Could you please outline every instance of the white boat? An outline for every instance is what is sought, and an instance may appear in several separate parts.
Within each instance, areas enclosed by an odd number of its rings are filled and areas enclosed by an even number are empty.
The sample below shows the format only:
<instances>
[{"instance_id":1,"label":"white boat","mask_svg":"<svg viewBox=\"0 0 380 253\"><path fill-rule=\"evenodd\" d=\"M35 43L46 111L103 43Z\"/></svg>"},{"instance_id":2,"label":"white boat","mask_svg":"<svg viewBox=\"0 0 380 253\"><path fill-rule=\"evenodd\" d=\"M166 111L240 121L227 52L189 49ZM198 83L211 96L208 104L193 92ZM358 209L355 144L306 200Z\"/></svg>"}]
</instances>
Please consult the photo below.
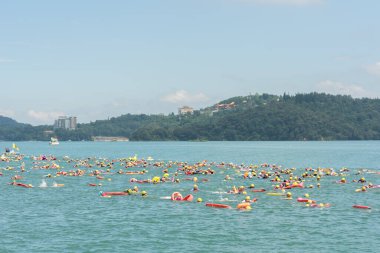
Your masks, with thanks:
<instances>
[{"instance_id":1,"label":"white boat","mask_svg":"<svg viewBox=\"0 0 380 253\"><path fill-rule=\"evenodd\" d=\"M58 139L57 138L53 138L52 136L50 143L48 144L53 145L59 145Z\"/></svg>"}]
</instances>

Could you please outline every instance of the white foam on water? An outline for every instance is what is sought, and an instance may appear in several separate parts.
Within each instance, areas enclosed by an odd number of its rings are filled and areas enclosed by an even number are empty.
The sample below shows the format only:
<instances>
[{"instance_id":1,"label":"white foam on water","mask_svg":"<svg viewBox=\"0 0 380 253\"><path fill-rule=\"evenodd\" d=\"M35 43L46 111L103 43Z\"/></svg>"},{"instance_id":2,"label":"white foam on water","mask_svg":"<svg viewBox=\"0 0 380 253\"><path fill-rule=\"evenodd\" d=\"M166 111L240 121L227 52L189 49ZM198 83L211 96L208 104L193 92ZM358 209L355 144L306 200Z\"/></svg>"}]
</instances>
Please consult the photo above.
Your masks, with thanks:
<instances>
[{"instance_id":1,"label":"white foam on water","mask_svg":"<svg viewBox=\"0 0 380 253\"><path fill-rule=\"evenodd\" d=\"M46 182L44 179L42 179L41 184L39 186L40 188L44 188L48 187L48 186Z\"/></svg>"}]
</instances>

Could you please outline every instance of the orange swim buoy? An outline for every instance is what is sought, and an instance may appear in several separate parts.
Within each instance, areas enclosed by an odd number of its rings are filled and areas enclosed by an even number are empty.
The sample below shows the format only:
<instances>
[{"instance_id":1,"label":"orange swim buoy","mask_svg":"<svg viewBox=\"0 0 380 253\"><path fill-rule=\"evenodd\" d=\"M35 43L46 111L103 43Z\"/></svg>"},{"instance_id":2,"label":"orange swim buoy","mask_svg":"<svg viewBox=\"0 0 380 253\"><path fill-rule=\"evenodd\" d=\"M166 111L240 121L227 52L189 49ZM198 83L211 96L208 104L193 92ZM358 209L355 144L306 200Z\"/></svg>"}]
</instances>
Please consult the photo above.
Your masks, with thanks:
<instances>
[{"instance_id":1,"label":"orange swim buoy","mask_svg":"<svg viewBox=\"0 0 380 253\"><path fill-rule=\"evenodd\" d=\"M247 207L250 207L250 203L248 202L243 202L245 203L241 203L237 205L237 209L247 209Z\"/></svg>"}]
</instances>

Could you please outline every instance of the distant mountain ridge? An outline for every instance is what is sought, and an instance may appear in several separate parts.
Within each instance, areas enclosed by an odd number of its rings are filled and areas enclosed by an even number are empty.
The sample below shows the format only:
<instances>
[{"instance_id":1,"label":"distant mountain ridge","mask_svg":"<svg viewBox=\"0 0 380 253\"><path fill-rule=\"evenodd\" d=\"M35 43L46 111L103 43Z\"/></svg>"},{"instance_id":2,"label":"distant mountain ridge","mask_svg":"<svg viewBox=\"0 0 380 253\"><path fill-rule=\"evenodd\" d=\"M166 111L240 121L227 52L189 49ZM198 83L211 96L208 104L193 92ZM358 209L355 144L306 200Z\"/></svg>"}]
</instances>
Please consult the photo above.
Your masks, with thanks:
<instances>
[{"instance_id":1,"label":"distant mountain ridge","mask_svg":"<svg viewBox=\"0 0 380 253\"><path fill-rule=\"evenodd\" d=\"M279 140L380 140L380 100L367 98L355 99L350 96L340 95L332 95L321 93L309 93L292 95L284 94L280 96L267 94L258 94L246 96L232 97L212 106L196 111L192 114L184 115L134 115L128 114L108 120L101 120L88 124L81 124L76 132L62 131L56 132L62 139L89 139L93 136L125 136L131 140L152 141L175 140L187 141L192 140L228 141Z\"/></svg>"},{"instance_id":2,"label":"distant mountain ridge","mask_svg":"<svg viewBox=\"0 0 380 253\"><path fill-rule=\"evenodd\" d=\"M143 114L137 115L128 114L106 120L99 120L86 124L79 124L77 130L71 131L56 128L54 135L61 140L91 140L93 136L111 136L126 137L133 141L164 141L169 140L192 141L271 141L294 140L380 140L380 99L371 99L367 98L355 99L350 96L332 95L321 93L291 95L285 94L281 95L259 94L229 98L217 104L199 110L195 110L193 114L179 115L172 114L166 115L147 115ZM18 123L12 127L0 124L0 140L47 140L51 138L43 132L47 130L53 130L52 126L41 126L35 127Z\"/></svg>"}]
</instances>

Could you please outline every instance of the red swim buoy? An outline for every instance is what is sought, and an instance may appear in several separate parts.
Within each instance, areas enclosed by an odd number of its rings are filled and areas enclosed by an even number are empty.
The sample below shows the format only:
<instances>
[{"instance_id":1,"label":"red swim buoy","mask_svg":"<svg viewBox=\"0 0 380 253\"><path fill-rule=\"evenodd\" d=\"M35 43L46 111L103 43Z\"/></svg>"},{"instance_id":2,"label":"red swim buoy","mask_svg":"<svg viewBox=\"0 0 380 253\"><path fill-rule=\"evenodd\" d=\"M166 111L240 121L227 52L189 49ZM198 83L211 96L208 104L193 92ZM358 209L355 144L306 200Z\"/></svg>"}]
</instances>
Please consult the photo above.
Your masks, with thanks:
<instances>
[{"instance_id":1,"label":"red swim buoy","mask_svg":"<svg viewBox=\"0 0 380 253\"><path fill-rule=\"evenodd\" d=\"M128 195L128 193L124 192L103 192L102 195L111 196L121 196Z\"/></svg>"},{"instance_id":2,"label":"red swim buoy","mask_svg":"<svg viewBox=\"0 0 380 253\"><path fill-rule=\"evenodd\" d=\"M27 188L31 188L34 186L22 183L12 182L14 183L10 183L10 185L20 186L21 187Z\"/></svg>"},{"instance_id":3,"label":"red swim buoy","mask_svg":"<svg viewBox=\"0 0 380 253\"><path fill-rule=\"evenodd\" d=\"M193 201L193 195L190 194L186 196L181 200L184 201L189 201L189 202Z\"/></svg>"},{"instance_id":4,"label":"red swim buoy","mask_svg":"<svg viewBox=\"0 0 380 253\"><path fill-rule=\"evenodd\" d=\"M267 190L263 189L254 189L250 191L254 192L264 192Z\"/></svg>"},{"instance_id":5,"label":"red swim buoy","mask_svg":"<svg viewBox=\"0 0 380 253\"><path fill-rule=\"evenodd\" d=\"M316 201L308 199L301 198L297 198L297 202L302 202L306 203L307 202L312 201L312 203L315 203Z\"/></svg>"},{"instance_id":6,"label":"red swim buoy","mask_svg":"<svg viewBox=\"0 0 380 253\"><path fill-rule=\"evenodd\" d=\"M206 203L206 206L216 208L231 208L231 206L223 204L211 203Z\"/></svg>"},{"instance_id":7,"label":"red swim buoy","mask_svg":"<svg viewBox=\"0 0 380 253\"><path fill-rule=\"evenodd\" d=\"M372 208L368 206L358 205L354 205L351 207L361 209L370 209Z\"/></svg>"}]
</instances>

